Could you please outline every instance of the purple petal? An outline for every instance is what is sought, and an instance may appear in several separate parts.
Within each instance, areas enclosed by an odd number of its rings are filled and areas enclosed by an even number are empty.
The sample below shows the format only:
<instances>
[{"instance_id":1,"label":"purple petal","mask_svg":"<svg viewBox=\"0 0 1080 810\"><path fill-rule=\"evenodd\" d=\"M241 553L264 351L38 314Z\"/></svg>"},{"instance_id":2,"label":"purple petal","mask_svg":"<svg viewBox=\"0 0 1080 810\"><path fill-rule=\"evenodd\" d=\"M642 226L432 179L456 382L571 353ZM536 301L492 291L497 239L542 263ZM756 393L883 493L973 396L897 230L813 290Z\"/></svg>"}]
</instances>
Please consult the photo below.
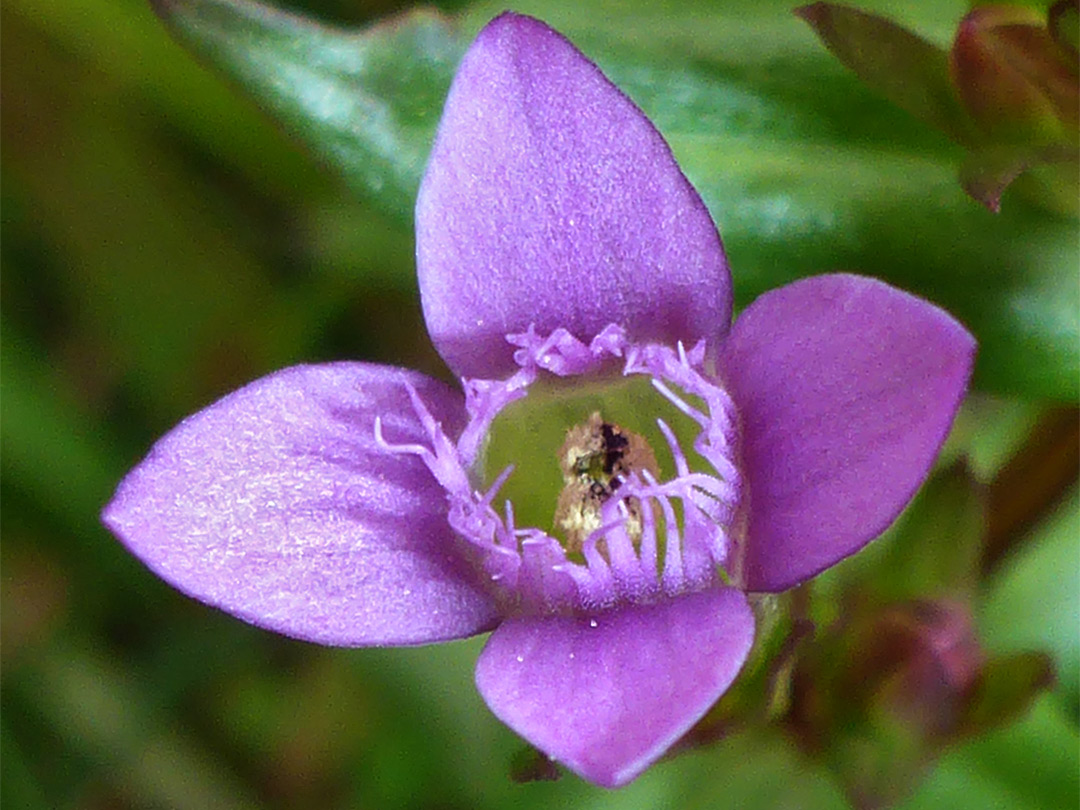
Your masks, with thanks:
<instances>
[{"instance_id":1,"label":"purple petal","mask_svg":"<svg viewBox=\"0 0 1080 810\"><path fill-rule=\"evenodd\" d=\"M404 383L413 384L434 414L455 431L463 419L462 395L418 373L374 365L342 363L285 369L246 386L182 422L156 444L146 459L126 477L103 514L104 523L157 574L184 592L254 624L303 639L337 645L414 644L467 636L492 627L495 617L492 600L473 583L470 570L462 567L454 536L446 525L446 496L417 456L385 453L375 442L374 418L382 416L386 441L397 443L422 441L426 435L414 415Z\"/></svg>"},{"instance_id":2,"label":"purple petal","mask_svg":"<svg viewBox=\"0 0 1080 810\"><path fill-rule=\"evenodd\" d=\"M736 578L747 591L780 591L810 577L860 549L892 522L924 479L948 431L967 386L976 349L973 337L948 314L927 302L872 279L846 275L827 275L801 281L760 296L737 320L724 349L726 381L741 414L743 471L749 494L749 519L743 570Z\"/></svg>"},{"instance_id":3,"label":"purple petal","mask_svg":"<svg viewBox=\"0 0 1080 810\"><path fill-rule=\"evenodd\" d=\"M678 168L666 143L640 110L565 38L535 19L507 13L493 20L480 34L462 62L450 92L417 203L417 260L425 318L436 346L455 373L468 377L494 377L514 368L505 336L534 326L542 334L563 326L586 344L607 324L618 323L635 339L656 338L670 343L719 337L730 323L730 279L719 236L702 201Z\"/></svg>"},{"instance_id":4,"label":"purple petal","mask_svg":"<svg viewBox=\"0 0 1080 810\"><path fill-rule=\"evenodd\" d=\"M617 787L634 779L698 720L734 680L752 645L754 625L752 613L742 592L727 588L711 589L648 605L627 606L591 617L549 616L508 619L492 634L478 661L476 681L483 698L498 717L527 740L586 779L606 787Z\"/></svg>"}]
</instances>

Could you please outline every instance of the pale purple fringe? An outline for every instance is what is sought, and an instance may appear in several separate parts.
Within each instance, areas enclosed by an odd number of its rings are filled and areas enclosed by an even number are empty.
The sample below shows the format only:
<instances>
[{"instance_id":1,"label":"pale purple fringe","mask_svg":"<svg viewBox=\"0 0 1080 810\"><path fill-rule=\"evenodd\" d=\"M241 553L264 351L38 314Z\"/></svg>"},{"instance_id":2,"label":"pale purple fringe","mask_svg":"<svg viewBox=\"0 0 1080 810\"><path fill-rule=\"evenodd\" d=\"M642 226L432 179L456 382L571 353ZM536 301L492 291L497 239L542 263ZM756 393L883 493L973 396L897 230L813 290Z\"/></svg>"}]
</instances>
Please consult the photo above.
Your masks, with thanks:
<instances>
[{"instance_id":1,"label":"pale purple fringe","mask_svg":"<svg viewBox=\"0 0 1080 810\"><path fill-rule=\"evenodd\" d=\"M415 390L410 388L411 403L429 437L430 445L387 443L376 420L376 439L386 451L419 455L448 494L450 526L477 551L485 576L508 609L524 613L580 609L593 610L625 602L648 602L716 585L730 551L729 527L733 524L741 485L734 460L737 431L734 404L720 385L706 377L704 340L687 352L682 345L632 344L619 326L608 325L587 346L563 328L541 337L534 329L508 336L519 370L505 380L463 380L469 422L455 444L446 435ZM544 372L564 377L595 373L618 357L623 359L622 375L648 374L656 390L701 427L692 448L713 467L713 473L693 472L673 432L662 419L656 419L676 462L676 478L660 482L647 472L632 473L601 509L602 525L584 541L584 564L568 559L559 541L537 528L517 528L510 502L505 502L501 516L494 505L497 493L514 468L505 469L484 492L474 489L469 473L495 416L507 405L527 395L528 388ZM636 550L625 526L628 498L639 499L643 532ZM662 514L665 545L662 565L658 564L657 507ZM670 383L702 401L703 409L694 408L669 387ZM673 503L681 500L683 525L680 535ZM598 549L603 540L607 558Z\"/></svg>"}]
</instances>

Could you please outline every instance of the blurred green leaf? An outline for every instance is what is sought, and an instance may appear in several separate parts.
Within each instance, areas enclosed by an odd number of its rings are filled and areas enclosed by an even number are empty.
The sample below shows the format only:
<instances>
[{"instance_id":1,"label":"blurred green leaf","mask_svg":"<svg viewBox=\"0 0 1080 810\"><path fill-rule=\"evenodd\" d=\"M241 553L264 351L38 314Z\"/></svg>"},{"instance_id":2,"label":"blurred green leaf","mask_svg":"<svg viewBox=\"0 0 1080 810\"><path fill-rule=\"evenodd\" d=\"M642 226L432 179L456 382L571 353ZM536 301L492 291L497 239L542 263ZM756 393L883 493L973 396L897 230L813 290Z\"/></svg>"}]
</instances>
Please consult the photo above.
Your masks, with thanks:
<instances>
[{"instance_id":1,"label":"blurred green leaf","mask_svg":"<svg viewBox=\"0 0 1080 810\"><path fill-rule=\"evenodd\" d=\"M230 76L340 171L360 194L372 198L401 221L410 221L414 198L453 69L463 52L463 43L448 20L430 11L414 11L360 33L339 31L245 0L157 0L154 7L179 38L201 57Z\"/></svg>"},{"instance_id":2,"label":"blurred green leaf","mask_svg":"<svg viewBox=\"0 0 1080 810\"><path fill-rule=\"evenodd\" d=\"M61 61L69 70L67 87L123 98L127 105L143 111L135 120L185 137L249 182L268 193L279 194L308 189L322 181L312 170L312 162L251 103L239 100L213 73L200 68L170 39L145 0L9 0L3 4L7 63L23 72L29 67L50 70L55 52L62 53ZM6 81L9 90L21 90L21 77L12 75ZM5 113L18 107L5 98ZM33 46L30 58L24 53L28 43Z\"/></svg>"},{"instance_id":3,"label":"blurred green leaf","mask_svg":"<svg viewBox=\"0 0 1080 810\"><path fill-rule=\"evenodd\" d=\"M981 344L976 384L985 389L1063 400L1080 395L1080 297L1074 279L1078 250L1074 225L1019 203L997 219L971 205L955 185L957 150L887 103L875 98L822 51L810 31L779 2L756 6L751 23L737 4L705 15L694 7L665 4L656 11L621 14L599 1L569 6L557 0L521 4L569 34L653 117L705 199L724 234L735 275L737 300L741 306L766 290L802 276L839 269L877 275L944 305L974 330ZM401 221L407 222L443 98L466 41L448 19L426 12L412 12L357 34L332 30L241 0L169 0L160 9L179 39L235 80L349 179L355 189ZM469 12L466 28L473 31L492 12L487 5Z\"/></svg>"},{"instance_id":4,"label":"blurred green leaf","mask_svg":"<svg viewBox=\"0 0 1080 810\"><path fill-rule=\"evenodd\" d=\"M165 724L147 705L152 702L151 685L97 653L59 642L42 651L37 661L18 671L13 689L34 703L46 725L77 753L99 763L114 789L133 806L202 810L212 807L224 810L249 810L259 806L242 783L193 740Z\"/></svg>"},{"instance_id":5,"label":"blurred green leaf","mask_svg":"<svg viewBox=\"0 0 1080 810\"><path fill-rule=\"evenodd\" d=\"M1040 405L1013 398L1009 399L975 394L966 399L954 423L953 429L939 459L941 465L965 458L974 479L981 484L989 484L1024 445L1045 409Z\"/></svg>"},{"instance_id":6,"label":"blurred green leaf","mask_svg":"<svg viewBox=\"0 0 1080 810\"><path fill-rule=\"evenodd\" d=\"M86 389L102 394L121 382L139 397L138 410L156 410L154 429L161 430L214 397L274 367L317 355L315 340L347 317L365 282L411 304L415 287L409 238L402 228L356 203L343 206L341 186L311 171L305 176L273 149L274 140L246 131L247 161L283 171L282 184L254 184L239 172L228 146L193 143L160 126L165 91L151 104L128 85L135 80L117 68L103 80L96 62L103 56L84 44L73 72L63 38L37 29L44 22L55 22L49 13L41 21L20 14L4 24L13 41L5 50L4 180L4 259L11 264L37 249L42 269L11 274L22 285L6 287L5 316L25 320L43 290L54 296L46 340L54 365L65 365ZM396 329L358 327L349 331L331 356L386 356L385 343L402 346L401 334L414 335L416 321L398 317ZM211 117L220 113L209 98L186 86L194 94L185 104ZM217 138L233 144L233 113L224 117ZM348 216L351 241L327 236L327 221L342 232ZM153 33L167 42L158 21L145 9ZM90 74L77 85L71 75ZM355 339L376 332L377 340ZM187 58L177 49L171 60Z\"/></svg>"},{"instance_id":7,"label":"blurred green leaf","mask_svg":"<svg viewBox=\"0 0 1080 810\"><path fill-rule=\"evenodd\" d=\"M1054 668L1047 654L1030 652L991 658L981 669L964 716L960 721L960 733L974 735L982 734L991 729L1007 725L1027 712L1038 694L1052 685L1054 681Z\"/></svg>"},{"instance_id":8,"label":"blurred green leaf","mask_svg":"<svg viewBox=\"0 0 1080 810\"><path fill-rule=\"evenodd\" d=\"M900 805L900 810L940 810L944 808L985 808L1017 810L1058 810L1076 806L1080 796L1080 740L1075 725L1066 719L1053 700L1046 696L1038 700L1029 715L1020 722L958 747L943 757L921 788L910 800Z\"/></svg>"},{"instance_id":9,"label":"blurred green leaf","mask_svg":"<svg viewBox=\"0 0 1080 810\"><path fill-rule=\"evenodd\" d=\"M1080 700L1080 635L1076 632L1080 624L1080 579L1077 575L1077 559L1080 546L1080 492L1074 490L1034 532L1034 536L1023 545L1014 558L1007 561L989 587L979 619L982 635L989 650L1003 653L1030 650L1043 650L1052 653L1058 673L1061 694L1075 711Z\"/></svg>"},{"instance_id":10,"label":"blurred green leaf","mask_svg":"<svg viewBox=\"0 0 1080 810\"><path fill-rule=\"evenodd\" d=\"M0 436L4 449L2 469L68 529L76 533L85 525L87 516L95 518L114 487L117 473L123 468L122 457L99 432L93 419L75 408L73 393L9 329L5 331L4 351L0 357L0 402L2 409Z\"/></svg>"},{"instance_id":11,"label":"blurred green leaf","mask_svg":"<svg viewBox=\"0 0 1080 810\"><path fill-rule=\"evenodd\" d=\"M7 723L3 721L0 725L0 775L0 803L8 807L17 807L26 810L45 810L49 805L29 765L22 749Z\"/></svg>"},{"instance_id":12,"label":"blurred green leaf","mask_svg":"<svg viewBox=\"0 0 1080 810\"><path fill-rule=\"evenodd\" d=\"M1035 169L1052 174L1048 180L1054 180L1063 191L1074 192L1078 168L1075 150L1062 147L1047 147L1008 146L971 151L960 166L960 183L966 192L996 214L1001 210L1001 197L1007 187L1020 177ZM1076 206L1075 193L1070 196L1062 193L1059 209L1065 211L1070 204L1074 215ZM1053 185L1044 190L1048 195L1056 189Z\"/></svg>"},{"instance_id":13,"label":"blurred green leaf","mask_svg":"<svg viewBox=\"0 0 1080 810\"><path fill-rule=\"evenodd\" d=\"M795 9L795 13L809 23L828 49L863 81L898 106L933 126L959 139L965 138L970 127L970 120L958 102L950 79L947 52L921 38L892 20L851 7L825 2L818 2Z\"/></svg>"},{"instance_id":14,"label":"blurred green leaf","mask_svg":"<svg viewBox=\"0 0 1080 810\"><path fill-rule=\"evenodd\" d=\"M228 209L222 197L209 194L207 177L194 182L180 155L160 149L157 140L103 83L72 88L64 53L20 18L6 27L18 35L10 48L16 58L5 66L5 77L16 84L4 96L14 110L3 118L5 158L13 162L5 173L5 193L21 202L22 216L7 228L32 231L49 246L47 256L58 268L55 277L68 322L61 321L59 339L67 344L53 349L78 369L90 388L105 389L122 367L144 384L143 395L174 419L231 382L229 374L250 378L257 353L273 354L272 340L308 327L306 320L278 318L273 328L243 335L236 323L237 312L267 313L270 289L257 257L243 244L241 223L248 212Z\"/></svg>"},{"instance_id":15,"label":"blurred green leaf","mask_svg":"<svg viewBox=\"0 0 1080 810\"><path fill-rule=\"evenodd\" d=\"M1074 60L1080 47L1080 4L1073 0L1059 0L1050 7L1048 18L1048 26L1052 36L1067 53L1071 52Z\"/></svg>"},{"instance_id":16,"label":"blurred green leaf","mask_svg":"<svg viewBox=\"0 0 1080 810\"><path fill-rule=\"evenodd\" d=\"M854 555L822 573L810 583L814 621L824 626L848 616L853 600L872 606L911 600L940 599L967 602L972 598L977 582L978 568L986 524L986 501L984 489L974 480L964 460L960 459L934 472L893 525L879 538Z\"/></svg>"},{"instance_id":17,"label":"blurred green leaf","mask_svg":"<svg viewBox=\"0 0 1080 810\"><path fill-rule=\"evenodd\" d=\"M681 769L696 776L689 789L676 793L670 803L653 805L658 808L683 808L687 810L745 810L749 808L813 808L817 810L841 810L848 806L836 786L823 770L808 761L771 732L737 735L700 754L686 755L687 765ZM627 803L623 807L634 808L635 804Z\"/></svg>"},{"instance_id":18,"label":"blurred green leaf","mask_svg":"<svg viewBox=\"0 0 1080 810\"><path fill-rule=\"evenodd\" d=\"M873 576L864 581L884 602L920 598L963 597L972 592L976 584L983 537L986 527L985 494L973 479L965 464L958 463L937 473L926 483L910 506L880 544Z\"/></svg>"}]
</instances>

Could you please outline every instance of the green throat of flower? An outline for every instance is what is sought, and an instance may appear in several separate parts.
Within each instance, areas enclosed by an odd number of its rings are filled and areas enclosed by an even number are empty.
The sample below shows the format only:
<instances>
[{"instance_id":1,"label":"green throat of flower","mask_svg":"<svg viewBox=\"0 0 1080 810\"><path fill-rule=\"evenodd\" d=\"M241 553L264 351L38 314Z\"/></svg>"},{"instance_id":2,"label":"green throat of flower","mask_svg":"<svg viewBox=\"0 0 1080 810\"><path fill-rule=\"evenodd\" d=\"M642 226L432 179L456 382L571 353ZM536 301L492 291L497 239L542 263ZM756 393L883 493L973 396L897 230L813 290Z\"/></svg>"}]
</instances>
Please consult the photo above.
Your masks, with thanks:
<instances>
[{"instance_id":1,"label":"green throat of flower","mask_svg":"<svg viewBox=\"0 0 1080 810\"><path fill-rule=\"evenodd\" d=\"M500 499L512 502L517 525L538 527L557 539L572 559L580 559L584 543L592 533L603 526L602 507L617 494L628 475L649 476L659 480L674 473L674 463L655 421L659 414L682 436L693 436L694 422L674 410L653 388L648 378L640 375L571 388L556 381L535 383L525 398L508 406L493 423L481 464L485 481L490 481L510 464L515 468L500 493ZM641 504L634 498L624 498L622 513L624 527L637 546L642 532Z\"/></svg>"}]
</instances>

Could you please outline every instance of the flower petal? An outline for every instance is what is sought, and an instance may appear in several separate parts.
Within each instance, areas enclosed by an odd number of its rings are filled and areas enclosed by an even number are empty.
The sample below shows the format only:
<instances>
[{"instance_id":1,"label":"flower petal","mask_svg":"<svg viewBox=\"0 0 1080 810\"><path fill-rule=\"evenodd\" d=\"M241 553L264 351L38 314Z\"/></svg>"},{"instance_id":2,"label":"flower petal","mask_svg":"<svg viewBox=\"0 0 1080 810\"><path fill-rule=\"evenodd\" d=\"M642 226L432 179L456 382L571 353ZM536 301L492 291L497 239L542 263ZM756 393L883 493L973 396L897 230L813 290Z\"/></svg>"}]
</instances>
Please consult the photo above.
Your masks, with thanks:
<instances>
[{"instance_id":1,"label":"flower petal","mask_svg":"<svg viewBox=\"0 0 1080 810\"><path fill-rule=\"evenodd\" d=\"M464 412L460 394L420 374L382 366L344 363L287 368L242 388L181 423L158 442L145 460L125 478L102 517L107 526L154 571L185 593L260 626L310 641L342 645L413 644L467 636L492 627L495 617L492 599L475 585L456 548L454 536L446 524L445 494L416 455L389 454L375 441L374 418L381 415L387 442L416 442L426 436L414 417L405 383L413 384L436 417L459 429Z\"/></svg>"},{"instance_id":2,"label":"flower petal","mask_svg":"<svg viewBox=\"0 0 1080 810\"><path fill-rule=\"evenodd\" d=\"M547 754L588 780L606 787L617 787L635 778L698 720L733 681L753 644L754 618L742 592L725 588L703 591L648 605L630 605L591 617L545 616L508 619L492 634L477 663L476 680L482 696L498 718Z\"/></svg>"},{"instance_id":3,"label":"flower petal","mask_svg":"<svg viewBox=\"0 0 1080 810\"><path fill-rule=\"evenodd\" d=\"M726 383L740 411L742 469L749 496L749 518L742 571L735 571L736 582L749 591L780 591L812 576L861 548L890 524L922 483L951 425L969 380L975 351L975 340L957 321L936 306L875 280L851 275L826 275L801 281L762 295L738 317L723 351Z\"/></svg>"},{"instance_id":4,"label":"flower petal","mask_svg":"<svg viewBox=\"0 0 1080 810\"><path fill-rule=\"evenodd\" d=\"M722 335L730 322L731 284L719 236L702 201L680 171L666 143L641 111L565 38L537 20L507 12L490 22L466 54L451 89L417 202L417 261L425 318L436 346L453 371L465 377L495 377L515 368L505 336L534 326L543 334L562 326L587 344L608 323L625 327L632 338L693 342Z\"/></svg>"}]
</instances>

